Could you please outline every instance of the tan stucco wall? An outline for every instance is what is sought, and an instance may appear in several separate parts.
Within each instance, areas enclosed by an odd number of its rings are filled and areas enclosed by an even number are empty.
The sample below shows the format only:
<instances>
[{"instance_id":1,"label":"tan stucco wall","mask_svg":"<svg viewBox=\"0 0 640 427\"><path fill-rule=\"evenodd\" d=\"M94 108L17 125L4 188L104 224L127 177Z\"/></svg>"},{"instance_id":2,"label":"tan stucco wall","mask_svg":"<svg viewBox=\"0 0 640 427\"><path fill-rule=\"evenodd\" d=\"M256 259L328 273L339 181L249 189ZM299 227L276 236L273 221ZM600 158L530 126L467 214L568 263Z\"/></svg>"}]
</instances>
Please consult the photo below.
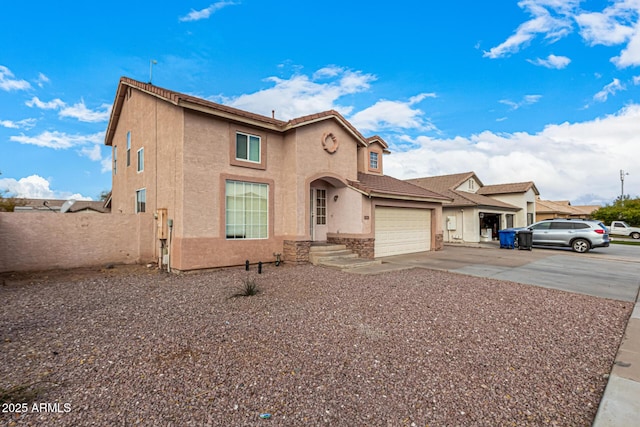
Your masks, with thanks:
<instances>
[{"instance_id":1,"label":"tan stucco wall","mask_svg":"<svg viewBox=\"0 0 640 427\"><path fill-rule=\"evenodd\" d=\"M269 262L276 260L274 254L283 252L283 241L310 241L310 186L314 183L327 189L327 224L319 237L326 238L327 233L342 233L352 235L372 235L373 219L370 200L354 189L347 187L347 180L357 180L359 155L362 161L368 160L367 151L343 125L332 118L306 124L283 133L178 107L136 90L132 90L122 109L113 141L118 147L118 173L114 176L112 206L113 213L131 213L135 212L135 190L145 187L147 202L146 212L136 216L147 218L148 228L140 231L142 239L158 240L153 216L159 208L167 208L167 218L173 220L170 253L171 269L186 270L244 264L245 260ZM227 240L225 229L225 183L226 179L269 184L268 239ZM237 131L260 136L262 144L262 162L250 164L235 159L235 135ZM145 170L141 173L136 172L136 152L142 145L145 149ZM126 168L126 133L132 131L132 164ZM323 142L330 133L339 143L338 149L331 154ZM159 245L155 243L153 257L160 257Z\"/></svg>"},{"instance_id":2,"label":"tan stucco wall","mask_svg":"<svg viewBox=\"0 0 640 427\"><path fill-rule=\"evenodd\" d=\"M141 239L142 232L153 225L147 217L130 214L106 214L84 213L63 214L42 212L40 213L0 213L0 272L15 271L28 271L95 266L110 263L122 263L127 264L154 261L153 250L153 240L147 237Z\"/></svg>"}]
</instances>

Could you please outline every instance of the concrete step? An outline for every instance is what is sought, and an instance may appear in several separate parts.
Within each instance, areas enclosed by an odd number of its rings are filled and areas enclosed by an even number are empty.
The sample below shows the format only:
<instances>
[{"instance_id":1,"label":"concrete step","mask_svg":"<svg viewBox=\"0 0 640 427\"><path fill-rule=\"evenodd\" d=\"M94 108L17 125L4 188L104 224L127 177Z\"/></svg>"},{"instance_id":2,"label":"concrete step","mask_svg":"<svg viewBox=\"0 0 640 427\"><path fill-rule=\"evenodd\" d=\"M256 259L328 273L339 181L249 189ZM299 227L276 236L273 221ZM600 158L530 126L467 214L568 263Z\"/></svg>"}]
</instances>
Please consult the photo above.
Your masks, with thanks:
<instances>
[{"instance_id":1,"label":"concrete step","mask_svg":"<svg viewBox=\"0 0 640 427\"><path fill-rule=\"evenodd\" d=\"M310 246L309 261L313 264L335 268L343 270L352 268L365 267L367 266L381 264L381 261L376 260L362 259L358 255L347 249L345 245L323 244Z\"/></svg>"},{"instance_id":2,"label":"concrete step","mask_svg":"<svg viewBox=\"0 0 640 427\"><path fill-rule=\"evenodd\" d=\"M382 261L378 260L373 260L358 258L346 258L336 257L336 258L329 260L324 261L318 264L319 265L342 270L346 270L350 269L382 264Z\"/></svg>"},{"instance_id":3,"label":"concrete step","mask_svg":"<svg viewBox=\"0 0 640 427\"><path fill-rule=\"evenodd\" d=\"M315 244L310 247L310 253L318 252L335 251L342 250L346 250L346 245L332 244Z\"/></svg>"},{"instance_id":4,"label":"concrete step","mask_svg":"<svg viewBox=\"0 0 640 427\"><path fill-rule=\"evenodd\" d=\"M309 256L309 260L312 264L316 265L323 262L327 262L336 259L358 258L358 255L350 251L338 251L340 252L332 253L310 254Z\"/></svg>"}]
</instances>

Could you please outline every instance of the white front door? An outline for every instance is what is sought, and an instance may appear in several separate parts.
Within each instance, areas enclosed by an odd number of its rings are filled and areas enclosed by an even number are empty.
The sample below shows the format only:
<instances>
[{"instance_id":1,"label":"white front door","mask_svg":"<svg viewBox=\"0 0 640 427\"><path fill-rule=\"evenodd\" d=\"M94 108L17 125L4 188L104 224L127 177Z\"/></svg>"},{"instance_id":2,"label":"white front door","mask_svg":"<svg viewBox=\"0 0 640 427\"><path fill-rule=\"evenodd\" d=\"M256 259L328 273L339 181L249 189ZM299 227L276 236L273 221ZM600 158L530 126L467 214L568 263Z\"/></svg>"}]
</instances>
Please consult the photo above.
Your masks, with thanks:
<instances>
[{"instance_id":1,"label":"white front door","mask_svg":"<svg viewBox=\"0 0 640 427\"><path fill-rule=\"evenodd\" d=\"M310 232L312 241L326 241L327 237L327 189L311 188L310 193Z\"/></svg>"}]
</instances>

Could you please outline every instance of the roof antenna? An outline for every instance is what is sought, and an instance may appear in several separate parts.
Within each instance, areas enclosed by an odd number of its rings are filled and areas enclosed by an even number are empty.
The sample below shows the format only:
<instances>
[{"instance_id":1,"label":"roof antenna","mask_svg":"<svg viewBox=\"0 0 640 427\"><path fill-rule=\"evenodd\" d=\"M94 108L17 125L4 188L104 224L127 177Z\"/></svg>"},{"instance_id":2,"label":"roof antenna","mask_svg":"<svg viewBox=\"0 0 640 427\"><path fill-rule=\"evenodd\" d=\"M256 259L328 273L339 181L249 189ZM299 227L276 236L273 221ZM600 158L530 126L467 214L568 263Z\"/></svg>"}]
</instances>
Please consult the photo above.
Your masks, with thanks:
<instances>
[{"instance_id":1,"label":"roof antenna","mask_svg":"<svg viewBox=\"0 0 640 427\"><path fill-rule=\"evenodd\" d=\"M54 212L56 212L56 210L55 210L49 206L49 204L47 200L44 200L42 204L50 210Z\"/></svg>"},{"instance_id":2,"label":"roof antenna","mask_svg":"<svg viewBox=\"0 0 640 427\"><path fill-rule=\"evenodd\" d=\"M275 110L272 110L272 118L275 119Z\"/></svg>"},{"instance_id":3,"label":"roof antenna","mask_svg":"<svg viewBox=\"0 0 640 427\"><path fill-rule=\"evenodd\" d=\"M149 84L152 84L152 75L153 65L156 64L157 64L157 60L151 59L150 62L150 73Z\"/></svg>"}]
</instances>

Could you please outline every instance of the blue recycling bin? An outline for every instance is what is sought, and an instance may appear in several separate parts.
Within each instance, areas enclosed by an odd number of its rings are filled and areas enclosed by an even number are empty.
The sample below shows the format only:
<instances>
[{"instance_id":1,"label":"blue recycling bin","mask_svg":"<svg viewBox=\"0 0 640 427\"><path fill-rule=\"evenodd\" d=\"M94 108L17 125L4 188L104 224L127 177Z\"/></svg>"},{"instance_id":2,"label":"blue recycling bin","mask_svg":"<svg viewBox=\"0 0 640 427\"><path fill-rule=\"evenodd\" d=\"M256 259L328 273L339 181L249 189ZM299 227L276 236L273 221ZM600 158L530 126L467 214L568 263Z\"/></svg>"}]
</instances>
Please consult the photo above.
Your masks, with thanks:
<instances>
[{"instance_id":1,"label":"blue recycling bin","mask_svg":"<svg viewBox=\"0 0 640 427\"><path fill-rule=\"evenodd\" d=\"M515 244L516 230L512 229L505 229L503 230L499 230L499 234L500 248L513 249L515 248Z\"/></svg>"}]
</instances>

